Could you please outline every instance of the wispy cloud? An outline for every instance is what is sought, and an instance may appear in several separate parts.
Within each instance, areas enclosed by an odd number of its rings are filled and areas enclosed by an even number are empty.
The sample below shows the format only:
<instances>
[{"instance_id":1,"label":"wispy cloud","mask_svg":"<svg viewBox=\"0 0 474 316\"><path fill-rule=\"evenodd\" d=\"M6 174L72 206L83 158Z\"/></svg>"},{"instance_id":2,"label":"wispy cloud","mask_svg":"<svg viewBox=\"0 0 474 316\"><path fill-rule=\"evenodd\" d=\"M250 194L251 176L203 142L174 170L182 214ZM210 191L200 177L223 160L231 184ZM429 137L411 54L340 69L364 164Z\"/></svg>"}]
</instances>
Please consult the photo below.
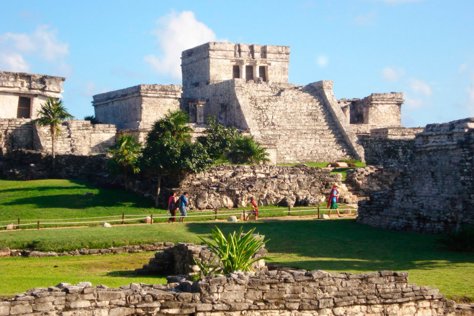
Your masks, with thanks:
<instances>
[{"instance_id":1,"label":"wispy cloud","mask_svg":"<svg viewBox=\"0 0 474 316\"><path fill-rule=\"evenodd\" d=\"M184 11L179 13L173 12L159 19L154 34L161 54L158 56L151 54L144 57L144 60L150 65L159 73L170 75L177 79L181 77L180 60L182 51L207 42L216 40L216 36L213 30L197 19L192 11Z\"/></svg>"},{"instance_id":2,"label":"wispy cloud","mask_svg":"<svg viewBox=\"0 0 474 316\"><path fill-rule=\"evenodd\" d=\"M316 63L320 68L324 68L328 66L329 62L329 58L325 55L318 55L316 59Z\"/></svg>"},{"instance_id":3,"label":"wispy cloud","mask_svg":"<svg viewBox=\"0 0 474 316\"><path fill-rule=\"evenodd\" d=\"M421 80L417 79L411 79L409 83L409 85L412 91L415 93L425 96L431 96L432 92L432 90L431 86L427 83Z\"/></svg>"},{"instance_id":4,"label":"wispy cloud","mask_svg":"<svg viewBox=\"0 0 474 316\"><path fill-rule=\"evenodd\" d=\"M33 33L15 33L9 32L0 34L0 68L12 71L30 71L31 67L27 60L33 57L39 56L40 60L55 65L58 70L63 73L70 71L70 67L66 64L65 60L69 53L69 49L68 44L57 39L57 31L46 25L39 25Z\"/></svg>"},{"instance_id":5,"label":"wispy cloud","mask_svg":"<svg viewBox=\"0 0 474 316\"><path fill-rule=\"evenodd\" d=\"M405 72L403 69L395 67L387 66L382 69L382 76L386 81L395 82L401 79L405 73Z\"/></svg>"}]
</instances>

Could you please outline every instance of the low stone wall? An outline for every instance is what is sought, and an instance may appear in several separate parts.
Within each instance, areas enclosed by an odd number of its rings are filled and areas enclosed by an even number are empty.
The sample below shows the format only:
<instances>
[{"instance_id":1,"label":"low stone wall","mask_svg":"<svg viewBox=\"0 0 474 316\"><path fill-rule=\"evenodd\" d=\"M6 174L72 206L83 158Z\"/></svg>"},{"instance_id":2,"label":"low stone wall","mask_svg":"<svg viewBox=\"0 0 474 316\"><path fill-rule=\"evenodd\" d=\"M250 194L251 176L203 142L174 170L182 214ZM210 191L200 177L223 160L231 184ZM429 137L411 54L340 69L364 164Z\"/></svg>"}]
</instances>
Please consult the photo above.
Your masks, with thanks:
<instances>
[{"instance_id":1,"label":"low stone wall","mask_svg":"<svg viewBox=\"0 0 474 316\"><path fill-rule=\"evenodd\" d=\"M154 257L145 265L141 269L137 269L136 272L140 274L150 275L186 275L198 273L200 271L199 266L196 265L196 261L206 264L215 264L217 259L210 251L207 246L184 243L179 243L178 245L164 249L156 253ZM260 260L253 265L255 270L259 270L265 268L264 260ZM260 258L266 255L267 251L264 247L255 256L254 258Z\"/></svg>"},{"instance_id":2,"label":"low stone wall","mask_svg":"<svg viewBox=\"0 0 474 316\"><path fill-rule=\"evenodd\" d=\"M422 133L417 134L414 144L411 163L400 168L400 172L389 189L383 187L381 191L372 193L368 201L359 202L359 212L358 221L375 226L393 229L432 232L442 232L457 228L463 224L474 224L474 117L442 124L429 124Z\"/></svg>"},{"instance_id":3,"label":"low stone wall","mask_svg":"<svg viewBox=\"0 0 474 316\"><path fill-rule=\"evenodd\" d=\"M249 315L253 316L286 315L298 316L321 315L473 315L473 306L457 307L454 302L445 299L438 290L407 284L407 273L383 272L355 275L346 273L332 274L322 271L288 270L271 270L253 274L236 273L226 276L207 278L197 282L183 281L166 285L155 285L133 284L114 289L103 286L92 287L87 281L77 285L61 284L47 288L35 289L0 302L0 315L61 315L65 316L80 315L163 315L226 316Z\"/></svg>"},{"instance_id":4,"label":"low stone wall","mask_svg":"<svg viewBox=\"0 0 474 316\"><path fill-rule=\"evenodd\" d=\"M18 249L0 248L0 257L46 257L69 256L92 255L114 254L127 253L150 252L174 247L174 243L170 242L158 242L151 244L131 245L97 249L84 248L68 251L42 251L27 249Z\"/></svg>"},{"instance_id":5,"label":"low stone wall","mask_svg":"<svg viewBox=\"0 0 474 316\"><path fill-rule=\"evenodd\" d=\"M56 170L51 170L52 159L50 155L33 151L16 150L0 157L0 177L13 180L25 180L51 178L85 179L95 182L102 182L99 180L107 178L107 172L106 159L105 155L84 156L70 155L60 155L56 156Z\"/></svg>"},{"instance_id":6,"label":"low stone wall","mask_svg":"<svg viewBox=\"0 0 474 316\"><path fill-rule=\"evenodd\" d=\"M190 199L192 206L198 209L229 208L248 205L250 196L254 196L260 205L311 205L324 201L333 183L341 184L341 176L337 174L333 175L327 170L316 168L307 167L303 165L294 167L283 167L268 165L259 165L257 166L221 166L212 168L204 172L188 176L182 181L178 190L182 192L186 191L190 193ZM342 198L345 192L341 192Z\"/></svg>"}]
</instances>

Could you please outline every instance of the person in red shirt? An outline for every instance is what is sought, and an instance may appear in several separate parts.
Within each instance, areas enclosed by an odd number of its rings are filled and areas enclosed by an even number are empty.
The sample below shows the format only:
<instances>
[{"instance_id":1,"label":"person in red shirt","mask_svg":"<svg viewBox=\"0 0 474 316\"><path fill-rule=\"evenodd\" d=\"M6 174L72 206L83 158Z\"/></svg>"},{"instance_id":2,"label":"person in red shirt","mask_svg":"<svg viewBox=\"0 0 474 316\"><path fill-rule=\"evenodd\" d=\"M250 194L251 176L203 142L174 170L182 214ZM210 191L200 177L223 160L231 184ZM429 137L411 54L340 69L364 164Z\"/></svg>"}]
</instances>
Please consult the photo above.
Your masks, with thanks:
<instances>
[{"instance_id":1,"label":"person in red shirt","mask_svg":"<svg viewBox=\"0 0 474 316\"><path fill-rule=\"evenodd\" d=\"M174 191L170 197L169 196L168 203L168 211L169 211L171 216L168 220L168 222L175 222L176 220L176 211L178 207L177 198L177 193L175 192Z\"/></svg>"},{"instance_id":2,"label":"person in red shirt","mask_svg":"<svg viewBox=\"0 0 474 316\"><path fill-rule=\"evenodd\" d=\"M252 213L255 217L255 220L258 220L258 216L259 212L258 208L258 204L255 198L252 195L250 202L250 203L252 207Z\"/></svg>"}]
</instances>

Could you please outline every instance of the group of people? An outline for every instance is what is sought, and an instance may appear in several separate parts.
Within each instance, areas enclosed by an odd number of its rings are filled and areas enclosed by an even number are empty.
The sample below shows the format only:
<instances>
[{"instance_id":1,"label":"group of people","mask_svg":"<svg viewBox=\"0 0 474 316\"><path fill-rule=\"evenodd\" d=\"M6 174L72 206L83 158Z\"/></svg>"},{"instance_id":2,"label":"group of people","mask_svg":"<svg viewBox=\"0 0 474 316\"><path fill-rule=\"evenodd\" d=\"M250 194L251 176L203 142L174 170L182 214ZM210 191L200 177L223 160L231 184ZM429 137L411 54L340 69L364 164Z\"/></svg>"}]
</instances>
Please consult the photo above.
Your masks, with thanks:
<instances>
[{"instance_id":1,"label":"group of people","mask_svg":"<svg viewBox=\"0 0 474 316\"><path fill-rule=\"evenodd\" d=\"M183 222L185 217L187 216L187 209L189 202L188 193L184 192L179 198L177 192L173 192L170 196L168 200L168 210L171 216L168 220L168 222L176 222L176 212L178 209L180 213L179 222ZM331 189L328 199L327 207L330 209L335 209L339 217L340 215L337 204L339 197L339 192L338 187L335 183ZM258 204L255 198L252 196L250 199L250 205L253 209L249 212L245 213L243 220L248 220L251 215L255 216L255 220L258 220L259 211L258 208Z\"/></svg>"},{"instance_id":2,"label":"group of people","mask_svg":"<svg viewBox=\"0 0 474 316\"><path fill-rule=\"evenodd\" d=\"M183 222L185 217L187 216L187 209L189 202L188 194L189 193L185 192L183 194L178 197L178 196L177 192L173 192L168 199L168 212L169 210L171 216L168 220L168 222L175 222L176 220L176 212L178 209L180 213L179 222Z\"/></svg>"}]
</instances>

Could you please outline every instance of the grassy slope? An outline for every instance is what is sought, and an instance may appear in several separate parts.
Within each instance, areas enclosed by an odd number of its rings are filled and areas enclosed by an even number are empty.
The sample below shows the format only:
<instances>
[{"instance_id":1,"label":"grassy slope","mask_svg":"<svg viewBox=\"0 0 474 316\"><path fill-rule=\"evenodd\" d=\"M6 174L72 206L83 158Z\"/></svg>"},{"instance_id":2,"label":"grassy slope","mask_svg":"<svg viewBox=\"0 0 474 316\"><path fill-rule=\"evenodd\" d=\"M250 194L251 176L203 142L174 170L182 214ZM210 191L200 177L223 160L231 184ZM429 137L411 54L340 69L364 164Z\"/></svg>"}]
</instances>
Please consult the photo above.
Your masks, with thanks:
<instances>
[{"instance_id":1,"label":"grassy slope","mask_svg":"<svg viewBox=\"0 0 474 316\"><path fill-rule=\"evenodd\" d=\"M94 187L80 181L56 179L51 180L14 181L0 180L0 223L16 223L18 217L23 221L31 219L74 218L104 216L127 214L142 214L146 215L165 211L153 209L152 202L136 195L117 189L106 189Z\"/></svg>"},{"instance_id":2,"label":"grassy slope","mask_svg":"<svg viewBox=\"0 0 474 316\"><path fill-rule=\"evenodd\" d=\"M377 270L388 270L409 271L410 282L436 287L450 297L466 297L474 301L474 254L449 252L439 248L437 236L412 233L387 231L358 224L351 220L320 221L312 220L263 221L243 224L245 229L256 226L258 232L270 239L267 245L270 261L296 267L308 269L320 269L330 271L346 271L358 273ZM46 249L92 247L160 241L183 241L198 242L198 236L207 235L215 223L179 223L115 227L111 229L97 228L68 229L4 232L0 232L0 245L21 246L36 239L36 246ZM31 266L34 259L11 258L0 260L0 270L3 272L7 263L13 264L6 273L10 276L0 283L0 293L10 293L24 290L24 287L19 288L17 279L22 277L23 267ZM38 274L50 274L52 265L58 260L68 260L61 258L35 259L40 263L46 260L50 262L47 270L38 269ZM98 264L84 262L76 272L81 276L90 274L84 268ZM226 232L239 228L242 224L218 223ZM43 281L43 286L51 285L48 279ZM124 283L135 282L135 278L131 277ZM63 277L76 278L72 272ZM100 257L91 257L98 262L102 262ZM109 271L115 271L112 266Z\"/></svg>"}]
</instances>

